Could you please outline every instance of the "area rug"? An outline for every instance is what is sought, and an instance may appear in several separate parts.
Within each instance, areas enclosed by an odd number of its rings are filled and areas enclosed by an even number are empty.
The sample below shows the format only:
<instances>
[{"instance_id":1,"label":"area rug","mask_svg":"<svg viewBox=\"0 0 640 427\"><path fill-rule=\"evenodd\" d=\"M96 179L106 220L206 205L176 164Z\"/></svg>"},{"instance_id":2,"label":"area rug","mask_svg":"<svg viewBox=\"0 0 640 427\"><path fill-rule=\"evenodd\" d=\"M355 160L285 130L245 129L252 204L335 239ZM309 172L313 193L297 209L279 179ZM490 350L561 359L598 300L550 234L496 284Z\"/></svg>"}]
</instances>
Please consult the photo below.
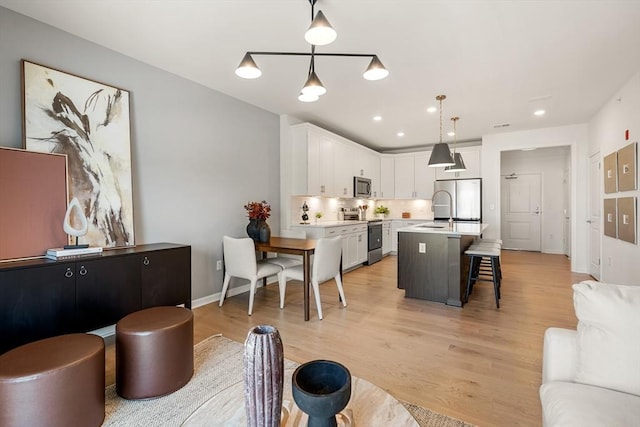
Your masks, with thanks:
<instances>
[{"instance_id":1,"label":"area rug","mask_svg":"<svg viewBox=\"0 0 640 427\"><path fill-rule=\"evenodd\" d=\"M137 427L180 426L200 407L215 395L242 381L242 369L243 345L218 335L213 335L195 346L194 363L194 376L187 385L170 395L151 400L131 401L120 398L115 391L115 385L108 386L105 391L105 420L102 426L133 426ZM400 401L421 427L471 427L472 425L407 402ZM294 369L299 364L285 359L285 369ZM212 420L211 425L227 425L219 420Z\"/></svg>"}]
</instances>

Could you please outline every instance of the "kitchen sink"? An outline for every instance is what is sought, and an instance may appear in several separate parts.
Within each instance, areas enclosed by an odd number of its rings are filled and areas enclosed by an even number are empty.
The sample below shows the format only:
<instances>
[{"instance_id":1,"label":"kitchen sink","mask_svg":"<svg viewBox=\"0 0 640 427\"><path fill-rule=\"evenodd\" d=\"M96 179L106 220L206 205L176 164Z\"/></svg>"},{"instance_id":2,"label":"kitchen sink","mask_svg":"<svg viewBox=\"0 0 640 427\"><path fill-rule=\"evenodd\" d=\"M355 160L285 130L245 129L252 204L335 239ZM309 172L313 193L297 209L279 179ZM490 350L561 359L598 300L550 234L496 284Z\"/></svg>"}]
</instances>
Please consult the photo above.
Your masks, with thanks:
<instances>
[{"instance_id":1,"label":"kitchen sink","mask_svg":"<svg viewBox=\"0 0 640 427\"><path fill-rule=\"evenodd\" d=\"M416 225L416 227L423 228L429 228L438 229L445 228L446 226L446 225L428 224L418 224L420 225Z\"/></svg>"}]
</instances>

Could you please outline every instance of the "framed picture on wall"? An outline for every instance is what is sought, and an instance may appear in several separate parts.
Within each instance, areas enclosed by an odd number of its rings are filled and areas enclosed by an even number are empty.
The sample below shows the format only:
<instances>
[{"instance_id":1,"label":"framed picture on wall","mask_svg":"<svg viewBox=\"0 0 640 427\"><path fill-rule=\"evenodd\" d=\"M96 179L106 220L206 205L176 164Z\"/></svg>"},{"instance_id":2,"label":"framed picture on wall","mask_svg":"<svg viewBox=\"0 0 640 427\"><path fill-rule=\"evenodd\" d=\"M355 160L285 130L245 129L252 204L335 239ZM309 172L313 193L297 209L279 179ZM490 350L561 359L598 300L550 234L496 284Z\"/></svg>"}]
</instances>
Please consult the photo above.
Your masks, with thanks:
<instances>
[{"instance_id":1,"label":"framed picture on wall","mask_svg":"<svg viewBox=\"0 0 640 427\"><path fill-rule=\"evenodd\" d=\"M637 168L636 164L637 154L637 143L632 143L617 151L617 167L618 171L617 175L618 179L618 191L628 191L637 189Z\"/></svg>"},{"instance_id":2,"label":"framed picture on wall","mask_svg":"<svg viewBox=\"0 0 640 427\"><path fill-rule=\"evenodd\" d=\"M618 239L636 244L636 220L637 216L636 211L636 198L634 197L617 198L618 228Z\"/></svg>"},{"instance_id":3,"label":"framed picture on wall","mask_svg":"<svg viewBox=\"0 0 640 427\"><path fill-rule=\"evenodd\" d=\"M617 151L604 157L604 162L603 160L604 168L604 192L607 194L615 193L618 191L617 186Z\"/></svg>"},{"instance_id":4,"label":"framed picture on wall","mask_svg":"<svg viewBox=\"0 0 640 427\"><path fill-rule=\"evenodd\" d=\"M617 200L614 198L610 199L604 199L603 203L604 223L604 235L609 237L616 238L618 237L617 232Z\"/></svg>"},{"instance_id":5,"label":"framed picture on wall","mask_svg":"<svg viewBox=\"0 0 640 427\"><path fill-rule=\"evenodd\" d=\"M80 238L80 243L103 247L134 246L134 227L131 164L129 96L128 91L31 62L22 59L23 145L27 150L49 153L67 154L68 160L69 186L69 199L77 197L89 222L88 234Z\"/></svg>"}]
</instances>

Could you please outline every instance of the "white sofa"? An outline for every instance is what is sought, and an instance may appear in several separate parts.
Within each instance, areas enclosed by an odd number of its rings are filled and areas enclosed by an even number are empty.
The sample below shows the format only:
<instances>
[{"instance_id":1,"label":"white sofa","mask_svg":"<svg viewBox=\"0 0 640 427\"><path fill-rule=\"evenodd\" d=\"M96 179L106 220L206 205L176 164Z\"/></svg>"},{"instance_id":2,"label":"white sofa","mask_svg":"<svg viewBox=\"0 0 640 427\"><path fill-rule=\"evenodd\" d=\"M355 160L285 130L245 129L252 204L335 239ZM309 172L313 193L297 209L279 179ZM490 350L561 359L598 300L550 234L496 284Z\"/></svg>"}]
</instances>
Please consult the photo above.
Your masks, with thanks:
<instances>
[{"instance_id":1,"label":"white sofa","mask_svg":"<svg viewBox=\"0 0 640 427\"><path fill-rule=\"evenodd\" d=\"M581 427L640 426L640 286L626 286L586 281L574 285L574 304L579 322L577 330L550 328L545 332L544 341L542 383L540 390L544 426L577 426Z\"/></svg>"}]
</instances>

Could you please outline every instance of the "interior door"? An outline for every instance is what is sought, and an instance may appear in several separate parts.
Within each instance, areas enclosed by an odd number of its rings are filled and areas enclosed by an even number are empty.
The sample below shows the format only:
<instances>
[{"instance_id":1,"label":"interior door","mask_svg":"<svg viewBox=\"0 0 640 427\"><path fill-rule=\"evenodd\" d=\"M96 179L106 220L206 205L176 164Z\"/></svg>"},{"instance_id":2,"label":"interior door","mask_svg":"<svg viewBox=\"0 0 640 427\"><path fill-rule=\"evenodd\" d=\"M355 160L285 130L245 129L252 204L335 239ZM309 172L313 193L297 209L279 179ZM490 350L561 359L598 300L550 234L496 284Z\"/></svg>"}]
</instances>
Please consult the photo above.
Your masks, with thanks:
<instances>
[{"instance_id":1,"label":"interior door","mask_svg":"<svg viewBox=\"0 0 640 427\"><path fill-rule=\"evenodd\" d=\"M535 251L541 251L541 218L542 214L541 207L541 176L537 174L527 174L517 175L501 176L501 234L504 248L509 249Z\"/></svg>"},{"instance_id":2,"label":"interior door","mask_svg":"<svg viewBox=\"0 0 640 427\"><path fill-rule=\"evenodd\" d=\"M589 182L589 216L587 220L589 227L589 274L600 281L601 273L600 247L601 241L600 229L601 217L601 184L602 186L600 153L598 152L590 157Z\"/></svg>"}]
</instances>

